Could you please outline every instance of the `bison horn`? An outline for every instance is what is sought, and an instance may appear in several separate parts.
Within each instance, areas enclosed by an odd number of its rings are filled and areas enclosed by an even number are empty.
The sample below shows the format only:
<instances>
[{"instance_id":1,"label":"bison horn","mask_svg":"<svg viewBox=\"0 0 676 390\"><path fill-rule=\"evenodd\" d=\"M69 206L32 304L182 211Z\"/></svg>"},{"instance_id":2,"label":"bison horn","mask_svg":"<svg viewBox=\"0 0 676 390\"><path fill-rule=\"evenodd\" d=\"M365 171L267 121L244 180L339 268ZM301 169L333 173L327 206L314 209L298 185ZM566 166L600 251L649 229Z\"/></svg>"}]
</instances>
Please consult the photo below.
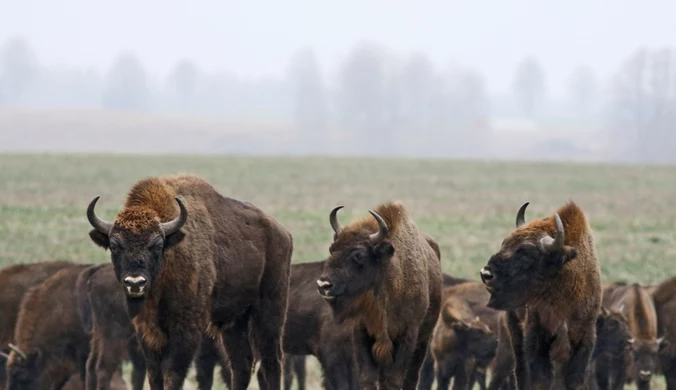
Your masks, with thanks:
<instances>
[{"instance_id":1,"label":"bison horn","mask_svg":"<svg viewBox=\"0 0 676 390\"><path fill-rule=\"evenodd\" d=\"M340 234L343 228L340 224L337 219L337 214L338 210L342 209L344 206L341 205L336 207L331 211L329 219L332 228L335 233L336 234Z\"/></svg>"},{"instance_id":2,"label":"bison horn","mask_svg":"<svg viewBox=\"0 0 676 390\"><path fill-rule=\"evenodd\" d=\"M389 233L389 229L386 223L379 214L371 210L368 210L371 215L377 220L379 227L379 231L370 235L370 239L372 243L376 244L381 242Z\"/></svg>"},{"instance_id":3,"label":"bison horn","mask_svg":"<svg viewBox=\"0 0 676 390\"><path fill-rule=\"evenodd\" d=\"M7 353L0 351L0 357L1 357L5 359L9 359L9 355Z\"/></svg>"},{"instance_id":4,"label":"bison horn","mask_svg":"<svg viewBox=\"0 0 676 390\"><path fill-rule=\"evenodd\" d=\"M547 235L540 240L541 244L544 249L550 252L554 252L560 250L563 246L565 239L565 233L563 225L558 213L555 213L556 230L557 230L555 239Z\"/></svg>"},{"instance_id":5,"label":"bison horn","mask_svg":"<svg viewBox=\"0 0 676 390\"><path fill-rule=\"evenodd\" d=\"M8 344L8 345L10 349L11 349L14 351L24 359L27 359L27 357L25 353L19 348L13 344L11 343Z\"/></svg>"},{"instance_id":6,"label":"bison horn","mask_svg":"<svg viewBox=\"0 0 676 390\"><path fill-rule=\"evenodd\" d=\"M87 217L89 222L95 229L101 233L108 235L113 227L113 223L108 221L103 220L98 217L95 212L95 206L100 197L101 196L96 195L93 199L88 206L87 211Z\"/></svg>"},{"instance_id":7,"label":"bison horn","mask_svg":"<svg viewBox=\"0 0 676 390\"><path fill-rule=\"evenodd\" d=\"M610 313L605 306L601 306L601 309L603 316L609 316L610 314Z\"/></svg>"},{"instance_id":8,"label":"bison horn","mask_svg":"<svg viewBox=\"0 0 676 390\"><path fill-rule=\"evenodd\" d=\"M174 220L164 223L160 223L160 227L165 237L166 237L179 231L183 226L187 220L188 212L183 203L179 197L175 197L175 199L178 204L180 210L180 214Z\"/></svg>"},{"instance_id":9,"label":"bison horn","mask_svg":"<svg viewBox=\"0 0 676 390\"><path fill-rule=\"evenodd\" d=\"M525 224L525 211L527 207L529 204L528 200L520 207L517 213L516 222L516 228L518 228L523 225Z\"/></svg>"}]
</instances>

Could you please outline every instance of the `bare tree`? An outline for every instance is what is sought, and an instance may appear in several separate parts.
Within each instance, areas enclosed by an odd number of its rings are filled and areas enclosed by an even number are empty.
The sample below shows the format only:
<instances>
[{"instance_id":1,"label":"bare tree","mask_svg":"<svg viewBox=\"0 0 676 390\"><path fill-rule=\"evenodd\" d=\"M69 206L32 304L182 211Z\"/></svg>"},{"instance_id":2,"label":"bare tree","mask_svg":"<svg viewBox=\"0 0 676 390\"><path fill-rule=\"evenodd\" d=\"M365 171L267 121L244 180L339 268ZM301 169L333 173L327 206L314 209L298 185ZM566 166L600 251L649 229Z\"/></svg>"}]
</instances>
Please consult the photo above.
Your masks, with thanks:
<instances>
[{"instance_id":1,"label":"bare tree","mask_svg":"<svg viewBox=\"0 0 676 390\"><path fill-rule=\"evenodd\" d=\"M34 79L38 71L37 61L27 41L23 37L18 36L10 38L0 49L0 101L11 103L18 101L28 86Z\"/></svg>"},{"instance_id":2,"label":"bare tree","mask_svg":"<svg viewBox=\"0 0 676 390\"><path fill-rule=\"evenodd\" d=\"M513 87L518 98L527 117L532 118L541 105L546 93L545 78L544 72L539 63L534 57L528 57L517 65Z\"/></svg>"},{"instance_id":3,"label":"bare tree","mask_svg":"<svg viewBox=\"0 0 676 390\"><path fill-rule=\"evenodd\" d=\"M124 52L118 56L106 77L106 85L103 95L103 106L110 108L124 110L138 110L146 107L148 96L148 88L145 71L141 62L134 53Z\"/></svg>"},{"instance_id":4,"label":"bare tree","mask_svg":"<svg viewBox=\"0 0 676 390\"><path fill-rule=\"evenodd\" d=\"M568 81L568 90L569 96L575 107L578 115L584 117L588 115L596 102L598 91L598 84L596 76L593 70L586 66L578 66L571 74Z\"/></svg>"},{"instance_id":5,"label":"bare tree","mask_svg":"<svg viewBox=\"0 0 676 390\"><path fill-rule=\"evenodd\" d=\"M310 48L300 49L291 59L287 71L287 77L292 89L294 98L294 117L296 125L306 138L307 144L312 145L325 139L328 128L329 112L326 90L314 50Z\"/></svg>"},{"instance_id":6,"label":"bare tree","mask_svg":"<svg viewBox=\"0 0 676 390\"><path fill-rule=\"evenodd\" d=\"M676 139L673 128L676 123L676 52L670 48L652 51L641 47L622 65L614 80L613 106L611 124L618 141L625 141L620 146L625 149L626 154L641 161L675 161Z\"/></svg>"}]
</instances>

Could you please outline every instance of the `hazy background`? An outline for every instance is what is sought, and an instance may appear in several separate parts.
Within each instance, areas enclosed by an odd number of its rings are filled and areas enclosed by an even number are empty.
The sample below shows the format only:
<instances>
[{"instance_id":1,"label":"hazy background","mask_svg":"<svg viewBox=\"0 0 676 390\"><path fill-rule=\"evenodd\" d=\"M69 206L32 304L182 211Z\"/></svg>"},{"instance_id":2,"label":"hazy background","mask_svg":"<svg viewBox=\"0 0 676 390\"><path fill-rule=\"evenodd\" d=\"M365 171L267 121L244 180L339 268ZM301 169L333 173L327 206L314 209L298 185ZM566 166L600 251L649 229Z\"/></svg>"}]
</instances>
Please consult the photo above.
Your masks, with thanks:
<instances>
[{"instance_id":1,"label":"hazy background","mask_svg":"<svg viewBox=\"0 0 676 390\"><path fill-rule=\"evenodd\" d=\"M676 2L670 1L477 1L245 1L96 1L92 0L24 1L0 0L0 151L77 151L380 155L653 162L674 162L676 147Z\"/></svg>"}]
</instances>

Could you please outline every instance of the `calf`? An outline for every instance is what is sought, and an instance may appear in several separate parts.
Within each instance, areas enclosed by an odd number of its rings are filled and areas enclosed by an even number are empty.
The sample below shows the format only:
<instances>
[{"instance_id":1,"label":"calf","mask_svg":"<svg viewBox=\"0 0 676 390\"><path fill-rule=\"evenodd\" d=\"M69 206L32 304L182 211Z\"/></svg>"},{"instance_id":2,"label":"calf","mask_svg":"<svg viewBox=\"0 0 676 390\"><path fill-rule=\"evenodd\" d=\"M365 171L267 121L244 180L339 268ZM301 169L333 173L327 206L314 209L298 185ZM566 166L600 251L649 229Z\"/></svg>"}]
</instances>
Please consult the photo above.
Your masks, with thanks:
<instances>
[{"instance_id":1,"label":"calf","mask_svg":"<svg viewBox=\"0 0 676 390\"><path fill-rule=\"evenodd\" d=\"M330 257L325 263L323 275L317 280L318 291L331 307L337 321L343 323L353 331L355 353L360 373L360 388L365 389L413 389L417 387L420 369L425 358L431 335L439 315L441 300L442 277L439 256L429 244L401 202L390 202L381 205L374 211L369 210L371 217L362 217L343 227L337 222L336 213L342 206L337 207L331 212L330 220L334 233L334 240L329 249Z\"/></svg>"},{"instance_id":2,"label":"calf","mask_svg":"<svg viewBox=\"0 0 676 390\"><path fill-rule=\"evenodd\" d=\"M72 266L73 263L65 261L49 261L45 262L28 264L19 264L8 266L0 270L0 284L3 288L3 292L0 296L0 389L4 389L5 381L5 360L10 352L9 343L13 342L16 321L19 311L21 300L29 289L41 283L56 272L68 266Z\"/></svg>"},{"instance_id":3,"label":"calf","mask_svg":"<svg viewBox=\"0 0 676 390\"><path fill-rule=\"evenodd\" d=\"M84 381L83 367L89 350L89 339L82 326L77 311L75 287L78 276L89 265L71 265L60 270L26 293L22 301L16 326L14 338L15 344L10 345L12 350L7 360L7 381L6 390L59 389L66 383L71 375L79 374Z\"/></svg>"},{"instance_id":4,"label":"calf","mask_svg":"<svg viewBox=\"0 0 676 390\"><path fill-rule=\"evenodd\" d=\"M622 312L627 321L632 336L631 343L631 358L627 378L629 383L636 381L637 387L641 389L649 389L652 376L657 366L660 344L663 339L658 337L657 315L653 301L649 294L637 282L630 285L613 285L604 290L603 299L604 306L612 308Z\"/></svg>"},{"instance_id":5,"label":"calf","mask_svg":"<svg viewBox=\"0 0 676 390\"><path fill-rule=\"evenodd\" d=\"M252 204L224 197L208 182L194 175L182 175L144 178L133 185L128 194L123 208L113 221L105 221L94 213L98 196L91 201L87 209L88 222L93 226L89 236L95 244L110 251L116 278L126 294L127 310L144 351L151 390L180 390L205 331L215 338L222 338L230 361L233 390L245 390L250 383L254 356L253 344L259 357L266 390L279 390L281 385L282 332L286 318L290 264L293 247L291 234L274 219Z\"/></svg>"},{"instance_id":6,"label":"calf","mask_svg":"<svg viewBox=\"0 0 676 390\"><path fill-rule=\"evenodd\" d=\"M582 210L571 200L550 217L525 223L524 215L528 202L523 205L517 214L515 231L503 239L501 247L481 270L480 275L491 296L487 306L494 309L508 311L508 322L515 361L515 380L518 388L550 389L553 378L553 364L561 364L564 383L567 389L583 389L596 337L596 320L601 304L600 268L597 259L591 229ZM521 316L516 309L525 309Z\"/></svg>"},{"instance_id":7,"label":"calf","mask_svg":"<svg viewBox=\"0 0 676 390\"><path fill-rule=\"evenodd\" d=\"M602 310L597 319L596 327L597 331L597 339L592 357L593 378L599 390L618 390L623 389L626 382L626 373L631 357L631 342L632 336L626 319L621 312L612 308L608 309L603 305Z\"/></svg>"}]
</instances>

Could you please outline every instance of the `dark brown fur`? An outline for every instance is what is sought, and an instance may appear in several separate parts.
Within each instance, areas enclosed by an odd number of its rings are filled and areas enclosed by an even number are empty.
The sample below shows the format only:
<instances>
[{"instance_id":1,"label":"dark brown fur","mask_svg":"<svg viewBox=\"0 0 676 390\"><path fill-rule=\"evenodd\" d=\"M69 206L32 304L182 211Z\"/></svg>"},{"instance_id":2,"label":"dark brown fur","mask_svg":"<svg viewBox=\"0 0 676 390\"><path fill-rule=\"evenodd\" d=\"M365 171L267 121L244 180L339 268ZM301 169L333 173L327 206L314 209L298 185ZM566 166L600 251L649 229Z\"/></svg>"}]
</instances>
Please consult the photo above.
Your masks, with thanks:
<instances>
[{"instance_id":1,"label":"dark brown fur","mask_svg":"<svg viewBox=\"0 0 676 390\"><path fill-rule=\"evenodd\" d=\"M660 371L665 375L667 384L667 390L676 390L676 277L671 277L658 284L654 289L651 295L653 300L658 322L658 336L663 338L659 355Z\"/></svg>"},{"instance_id":2,"label":"dark brown fur","mask_svg":"<svg viewBox=\"0 0 676 390\"><path fill-rule=\"evenodd\" d=\"M232 369L232 389L237 390L248 388L254 357L251 341L257 349L268 390L281 388L281 338L286 312L292 241L291 234L275 220L253 205L221 196L209 183L193 175L179 175L144 179L135 184L129 192L123 209L118 214L109 235L94 228L89 235L95 243L105 248L115 244L111 251L111 260L122 285L124 275L142 275L149 281L143 297L128 297L128 310L144 350L151 390L176 390L181 388L203 333L207 328L212 336L222 336ZM178 232L165 237L158 224L176 219L180 212L175 196L181 197L187 211L187 221Z\"/></svg>"},{"instance_id":3,"label":"dark brown fur","mask_svg":"<svg viewBox=\"0 0 676 390\"><path fill-rule=\"evenodd\" d=\"M629 383L636 381L639 389L649 389L652 376L656 370L659 358L659 351L661 339L658 339L658 329L657 316L653 300L645 289L635 282L629 285L611 285L609 289L604 290L603 301L604 306L620 311L626 319L632 336L631 357L627 374L627 379Z\"/></svg>"},{"instance_id":4,"label":"dark brown fur","mask_svg":"<svg viewBox=\"0 0 676 390\"><path fill-rule=\"evenodd\" d=\"M109 390L113 377L125 360L131 360L133 366L132 379L132 390L142 390L146 372L145 361L125 307L125 296L117 281L111 264L101 264L86 269L79 275L76 286L78 311L85 330L91 336L89 356L87 360L85 386L85 390Z\"/></svg>"},{"instance_id":5,"label":"dark brown fur","mask_svg":"<svg viewBox=\"0 0 676 390\"><path fill-rule=\"evenodd\" d=\"M540 241L544 237L557 237L557 228L554 216L525 223L504 239L499 251L492 256L480 274L492 295L488 306L500 310L514 311L519 308L526 308L524 315L520 316L513 312L508 316L511 339L516 359L515 371L517 388L549 389L553 379L553 363L563 365L562 371L567 389L583 389L596 337L595 325L601 302L600 270L596 255L592 233L582 210L572 201L557 210L566 235L562 247L553 251L547 250Z\"/></svg>"},{"instance_id":6,"label":"dark brown fur","mask_svg":"<svg viewBox=\"0 0 676 390\"><path fill-rule=\"evenodd\" d=\"M25 358L15 351L12 351L7 362L7 390L58 389L65 384L71 375L79 374L84 377L83 367L89 348L89 339L81 324L76 306L75 286L78 274L89 265L72 265L59 270L42 283L32 288L23 298L20 309L15 331L14 340L19 350L25 354Z\"/></svg>"},{"instance_id":7,"label":"dark brown fur","mask_svg":"<svg viewBox=\"0 0 676 390\"><path fill-rule=\"evenodd\" d=\"M331 309L318 293L316 282L322 272L325 262L317 262L294 264L291 268L289 303L283 341L283 349L286 356L292 356L296 359L309 355L315 356L320 362L324 375L325 388L329 390L344 390L358 389L357 377L352 345L352 331L341 324L336 323ZM290 363L285 374L285 380L292 380L293 374ZM299 378L299 383L304 382Z\"/></svg>"},{"instance_id":8,"label":"dark brown fur","mask_svg":"<svg viewBox=\"0 0 676 390\"><path fill-rule=\"evenodd\" d=\"M401 202L390 202L378 206L375 212L379 214L387 225L388 232L383 239L376 242L370 241L369 236L380 231L380 226L373 216L358 218L335 234L323 275L318 280L320 291L331 306L338 321L343 322L354 331L355 352L360 370L360 388L373 389L378 384L379 389L413 389L417 386L420 368L425 358L432 332L439 315L442 282L439 253L428 243L429 237L421 233Z\"/></svg>"},{"instance_id":9,"label":"dark brown fur","mask_svg":"<svg viewBox=\"0 0 676 390\"><path fill-rule=\"evenodd\" d=\"M626 381L626 376L627 368L630 362L631 354L631 343L629 342L632 337L627 321L623 314L619 311L612 308L603 308L597 319L597 339L592 358L593 375L592 379L596 381L597 388L601 390L606 390L610 389L617 390L623 389Z\"/></svg>"},{"instance_id":10,"label":"dark brown fur","mask_svg":"<svg viewBox=\"0 0 676 390\"><path fill-rule=\"evenodd\" d=\"M0 352L4 354L9 354L10 350L7 345L13 341L15 326L22 298L29 289L41 283L53 274L67 266L73 265L73 263L65 261L47 261L47 262L28 264L18 264L6 267L0 270L0 284L3 292L0 296ZM4 389L5 381L5 361L4 357L0 356L0 389Z\"/></svg>"},{"instance_id":11,"label":"dark brown fur","mask_svg":"<svg viewBox=\"0 0 676 390\"><path fill-rule=\"evenodd\" d=\"M444 301L439 320L435 328L430 348L434 357L438 384L438 389L447 389L453 377L453 388L459 390L470 389L473 382L472 377L477 373L484 373L495 356L498 341L496 333L498 311L486 307L489 298L489 294L481 282L469 282L445 288L443 293ZM485 388L485 382L480 381L480 387Z\"/></svg>"}]
</instances>

